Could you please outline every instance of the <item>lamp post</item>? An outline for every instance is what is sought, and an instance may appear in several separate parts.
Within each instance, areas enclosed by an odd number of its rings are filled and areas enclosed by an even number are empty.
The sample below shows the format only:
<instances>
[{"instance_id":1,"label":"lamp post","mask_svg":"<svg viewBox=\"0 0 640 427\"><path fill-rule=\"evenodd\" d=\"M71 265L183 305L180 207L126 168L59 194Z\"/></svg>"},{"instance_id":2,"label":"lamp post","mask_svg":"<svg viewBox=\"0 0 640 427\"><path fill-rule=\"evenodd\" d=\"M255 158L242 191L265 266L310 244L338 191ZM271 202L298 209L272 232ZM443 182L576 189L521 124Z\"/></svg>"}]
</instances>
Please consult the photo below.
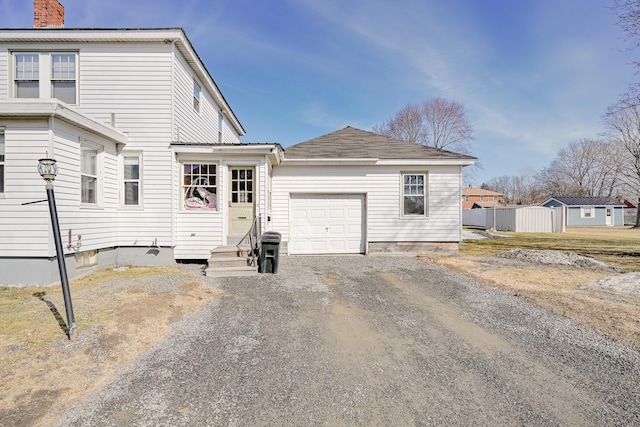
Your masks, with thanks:
<instances>
[{"instance_id":1,"label":"lamp post","mask_svg":"<svg viewBox=\"0 0 640 427\"><path fill-rule=\"evenodd\" d=\"M57 174L57 165L54 159L43 158L39 160L38 167L38 171L42 177L46 182L46 190L48 203L56 250L58 265L64 300L67 322L69 340L75 340L77 333L66 268L56 206L52 181L54 180Z\"/></svg>"}]
</instances>

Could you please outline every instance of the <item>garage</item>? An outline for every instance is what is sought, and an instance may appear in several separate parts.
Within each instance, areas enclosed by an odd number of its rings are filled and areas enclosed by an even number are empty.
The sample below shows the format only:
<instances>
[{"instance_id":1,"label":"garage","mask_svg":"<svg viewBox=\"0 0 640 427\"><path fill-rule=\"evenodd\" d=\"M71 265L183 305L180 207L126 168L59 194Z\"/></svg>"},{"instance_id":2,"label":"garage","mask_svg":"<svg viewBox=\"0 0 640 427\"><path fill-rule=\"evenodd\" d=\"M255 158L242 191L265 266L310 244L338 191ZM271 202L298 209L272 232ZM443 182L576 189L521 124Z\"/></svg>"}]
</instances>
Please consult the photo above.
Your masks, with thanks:
<instances>
[{"instance_id":1,"label":"garage","mask_svg":"<svg viewBox=\"0 0 640 427\"><path fill-rule=\"evenodd\" d=\"M364 233L364 194L290 194L290 230L289 253L294 254L330 254L365 253Z\"/></svg>"}]
</instances>

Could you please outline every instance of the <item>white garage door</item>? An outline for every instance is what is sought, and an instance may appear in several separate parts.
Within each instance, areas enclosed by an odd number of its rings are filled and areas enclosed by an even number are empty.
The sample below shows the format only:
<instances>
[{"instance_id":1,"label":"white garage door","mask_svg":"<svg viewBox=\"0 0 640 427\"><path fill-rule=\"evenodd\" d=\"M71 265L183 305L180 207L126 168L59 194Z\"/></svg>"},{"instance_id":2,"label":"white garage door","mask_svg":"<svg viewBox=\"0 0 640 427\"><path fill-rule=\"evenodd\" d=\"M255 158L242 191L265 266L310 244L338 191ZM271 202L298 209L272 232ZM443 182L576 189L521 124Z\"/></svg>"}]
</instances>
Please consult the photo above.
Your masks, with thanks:
<instances>
[{"instance_id":1,"label":"white garage door","mask_svg":"<svg viewBox=\"0 0 640 427\"><path fill-rule=\"evenodd\" d=\"M364 253L364 196L355 194L336 195L332 194L292 194L290 206L290 230L289 253L294 254L325 254Z\"/></svg>"}]
</instances>

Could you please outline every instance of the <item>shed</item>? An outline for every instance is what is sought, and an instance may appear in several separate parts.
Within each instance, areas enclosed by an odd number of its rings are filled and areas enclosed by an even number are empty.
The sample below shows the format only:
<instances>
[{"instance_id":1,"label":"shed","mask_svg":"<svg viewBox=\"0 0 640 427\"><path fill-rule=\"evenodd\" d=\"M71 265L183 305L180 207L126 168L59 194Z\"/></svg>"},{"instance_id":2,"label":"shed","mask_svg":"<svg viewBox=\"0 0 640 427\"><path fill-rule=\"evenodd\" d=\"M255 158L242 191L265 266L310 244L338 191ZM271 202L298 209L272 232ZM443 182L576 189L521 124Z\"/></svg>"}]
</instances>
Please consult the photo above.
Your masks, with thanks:
<instances>
[{"instance_id":1,"label":"shed","mask_svg":"<svg viewBox=\"0 0 640 427\"><path fill-rule=\"evenodd\" d=\"M562 207L565 211L565 226L624 226L624 211L625 203L610 197L553 197L542 203L542 206L549 207Z\"/></svg>"}]
</instances>

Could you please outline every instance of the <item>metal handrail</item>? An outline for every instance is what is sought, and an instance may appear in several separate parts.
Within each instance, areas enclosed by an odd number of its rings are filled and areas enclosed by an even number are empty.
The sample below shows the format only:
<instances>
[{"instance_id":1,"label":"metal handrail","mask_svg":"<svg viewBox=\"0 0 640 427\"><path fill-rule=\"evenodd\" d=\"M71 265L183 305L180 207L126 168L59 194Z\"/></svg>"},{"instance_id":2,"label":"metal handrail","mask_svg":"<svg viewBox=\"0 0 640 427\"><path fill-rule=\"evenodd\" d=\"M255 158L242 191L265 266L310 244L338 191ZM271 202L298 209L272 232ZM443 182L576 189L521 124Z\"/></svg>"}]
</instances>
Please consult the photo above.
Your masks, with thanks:
<instances>
[{"instance_id":1,"label":"metal handrail","mask_svg":"<svg viewBox=\"0 0 640 427\"><path fill-rule=\"evenodd\" d=\"M257 258L259 254L260 246L259 237L261 233L260 232L261 217L259 215L255 217L249 230L243 237L239 242L237 246L239 247L244 244L248 243L250 247L248 254L248 262L250 266L257 266Z\"/></svg>"}]
</instances>

